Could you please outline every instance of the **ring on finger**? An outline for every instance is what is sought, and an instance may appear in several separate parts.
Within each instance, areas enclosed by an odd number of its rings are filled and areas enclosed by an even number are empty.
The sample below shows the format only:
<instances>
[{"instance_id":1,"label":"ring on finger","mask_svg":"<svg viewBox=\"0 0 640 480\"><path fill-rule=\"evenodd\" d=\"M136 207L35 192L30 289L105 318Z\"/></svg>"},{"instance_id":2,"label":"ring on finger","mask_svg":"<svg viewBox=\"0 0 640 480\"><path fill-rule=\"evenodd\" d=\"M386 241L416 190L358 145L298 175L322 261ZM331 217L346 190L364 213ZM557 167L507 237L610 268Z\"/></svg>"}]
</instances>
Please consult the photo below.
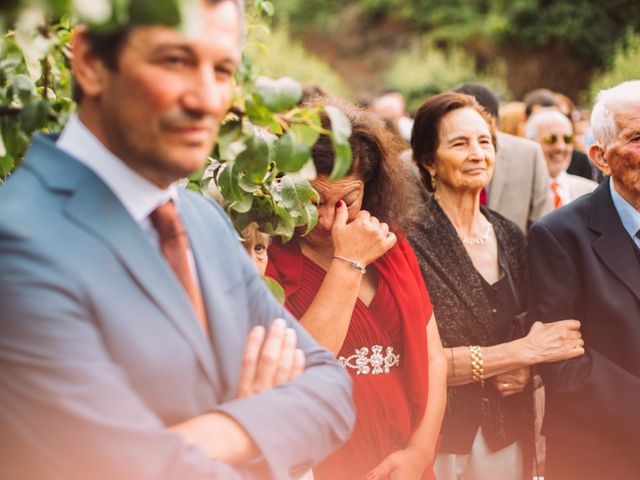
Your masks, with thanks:
<instances>
[{"instance_id":1,"label":"ring on finger","mask_svg":"<svg viewBox=\"0 0 640 480\"><path fill-rule=\"evenodd\" d=\"M510 385L509 383L505 382L504 381L501 385L503 390L505 390L509 389Z\"/></svg>"},{"instance_id":2,"label":"ring on finger","mask_svg":"<svg viewBox=\"0 0 640 480\"><path fill-rule=\"evenodd\" d=\"M581 338L577 340L576 344L576 348L582 348L585 344L584 340Z\"/></svg>"}]
</instances>

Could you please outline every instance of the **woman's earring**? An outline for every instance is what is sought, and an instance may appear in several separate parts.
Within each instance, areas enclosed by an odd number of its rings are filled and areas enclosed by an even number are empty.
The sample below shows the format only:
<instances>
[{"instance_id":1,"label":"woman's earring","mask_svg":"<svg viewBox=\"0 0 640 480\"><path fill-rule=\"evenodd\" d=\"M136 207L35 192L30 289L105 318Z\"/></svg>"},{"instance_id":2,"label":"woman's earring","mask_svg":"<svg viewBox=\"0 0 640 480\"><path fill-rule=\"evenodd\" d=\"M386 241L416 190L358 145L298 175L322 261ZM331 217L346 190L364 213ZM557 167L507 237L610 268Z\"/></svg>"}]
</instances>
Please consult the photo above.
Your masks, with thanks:
<instances>
[{"instance_id":1,"label":"woman's earring","mask_svg":"<svg viewBox=\"0 0 640 480\"><path fill-rule=\"evenodd\" d=\"M434 174L432 175L430 175L430 179L431 185L432 190L435 192L437 184L437 182L436 175Z\"/></svg>"}]
</instances>

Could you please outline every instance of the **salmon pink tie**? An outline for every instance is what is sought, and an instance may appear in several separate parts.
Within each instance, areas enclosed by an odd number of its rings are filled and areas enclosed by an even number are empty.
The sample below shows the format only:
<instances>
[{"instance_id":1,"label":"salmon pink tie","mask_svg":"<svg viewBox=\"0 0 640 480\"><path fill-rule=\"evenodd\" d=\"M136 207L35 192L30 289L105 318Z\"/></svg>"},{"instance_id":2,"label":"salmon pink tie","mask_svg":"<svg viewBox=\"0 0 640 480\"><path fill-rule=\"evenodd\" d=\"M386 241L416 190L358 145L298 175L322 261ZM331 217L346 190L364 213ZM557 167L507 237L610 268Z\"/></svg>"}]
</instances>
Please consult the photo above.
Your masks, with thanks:
<instances>
[{"instance_id":1,"label":"salmon pink tie","mask_svg":"<svg viewBox=\"0 0 640 480\"><path fill-rule=\"evenodd\" d=\"M150 215L150 219L159 236L161 251L185 290L200 321L200 325L207 334L208 329L202 296L194 277L194 273L191 268L188 255L189 244L184 227L178 215L173 201L169 201L155 209Z\"/></svg>"},{"instance_id":2,"label":"salmon pink tie","mask_svg":"<svg viewBox=\"0 0 640 480\"><path fill-rule=\"evenodd\" d=\"M561 198L558 193L559 183L555 181L551 181L551 189L553 193L553 199L554 209L556 209L563 205L562 199Z\"/></svg>"}]
</instances>

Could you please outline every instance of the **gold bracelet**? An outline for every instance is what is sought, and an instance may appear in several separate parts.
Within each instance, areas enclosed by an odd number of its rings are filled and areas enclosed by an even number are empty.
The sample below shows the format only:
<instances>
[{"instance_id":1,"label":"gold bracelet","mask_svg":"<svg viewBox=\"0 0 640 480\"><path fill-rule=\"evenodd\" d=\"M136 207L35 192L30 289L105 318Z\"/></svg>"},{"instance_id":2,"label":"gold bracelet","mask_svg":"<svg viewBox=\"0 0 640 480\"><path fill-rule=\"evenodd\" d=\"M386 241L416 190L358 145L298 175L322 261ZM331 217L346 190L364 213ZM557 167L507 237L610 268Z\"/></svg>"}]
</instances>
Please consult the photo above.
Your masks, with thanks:
<instances>
[{"instance_id":1,"label":"gold bracelet","mask_svg":"<svg viewBox=\"0 0 640 480\"><path fill-rule=\"evenodd\" d=\"M477 345L469 346L472 371L472 380L479 382L484 382L484 374L483 359L482 354L481 347Z\"/></svg>"}]
</instances>

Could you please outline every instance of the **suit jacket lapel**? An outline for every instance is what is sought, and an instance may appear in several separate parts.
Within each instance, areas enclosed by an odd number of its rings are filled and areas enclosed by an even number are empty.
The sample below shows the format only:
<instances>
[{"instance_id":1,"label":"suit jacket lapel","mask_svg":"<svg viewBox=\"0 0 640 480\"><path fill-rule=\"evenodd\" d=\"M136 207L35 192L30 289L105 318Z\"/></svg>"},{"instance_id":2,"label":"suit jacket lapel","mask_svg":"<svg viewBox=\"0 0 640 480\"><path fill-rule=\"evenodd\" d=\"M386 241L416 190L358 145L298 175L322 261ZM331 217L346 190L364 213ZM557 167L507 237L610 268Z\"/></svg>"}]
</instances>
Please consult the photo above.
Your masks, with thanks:
<instances>
[{"instance_id":1,"label":"suit jacket lapel","mask_svg":"<svg viewBox=\"0 0 640 480\"><path fill-rule=\"evenodd\" d=\"M640 301L640 271L636 254L633 250L635 246L628 233L623 226L613 203L609 189L609 179L598 187L592 196L593 204L589 227L600 234L591 244L596 254L610 269L636 296Z\"/></svg>"},{"instance_id":2,"label":"suit jacket lapel","mask_svg":"<svg viewBox=\"0 0 640 480\"><path fill-rule=\"evenodd\" d=\"M242 266L229 261L227 248L221 244L221 239L216 235L219 227L208 223L200 216L195 214L196 208L191 208L193 200L182 193L180 214L186 228L197 268L200 285L208 320L212 346L217 355L213 359L216 369L216 381L223 387L216 391L228 391L227 386L234 384L237 379L237 366L226 365L222 364L225 358L231 358L231 355L225 355L225 352L242 352L244 348L244 340L246 336L243 325L235 321L235 312L228 307L234 303L229 301L238 285L233 285L231 269L238 269Z\"/></svg>"},{"instance_id":3,"label":"suit jacket lapel","mask_svg":"<svg viewBox=\"0 0 640 480\"><path fill-rule=\"evenodd\" d=\"M41 137L30 158L26 159L27 167L35 170L50 188L69 192L70 196L65 213L80 226L104 243L120 261L139 286L142 292L150 297L192 347L210 381L215 382L214 368L210 343L202 331L197 317L184 290L157 248L152 245L147 235L130 215L108 187L89 169L65 153L57 149L53 143Z\"/></svg>"}]
</instances>

